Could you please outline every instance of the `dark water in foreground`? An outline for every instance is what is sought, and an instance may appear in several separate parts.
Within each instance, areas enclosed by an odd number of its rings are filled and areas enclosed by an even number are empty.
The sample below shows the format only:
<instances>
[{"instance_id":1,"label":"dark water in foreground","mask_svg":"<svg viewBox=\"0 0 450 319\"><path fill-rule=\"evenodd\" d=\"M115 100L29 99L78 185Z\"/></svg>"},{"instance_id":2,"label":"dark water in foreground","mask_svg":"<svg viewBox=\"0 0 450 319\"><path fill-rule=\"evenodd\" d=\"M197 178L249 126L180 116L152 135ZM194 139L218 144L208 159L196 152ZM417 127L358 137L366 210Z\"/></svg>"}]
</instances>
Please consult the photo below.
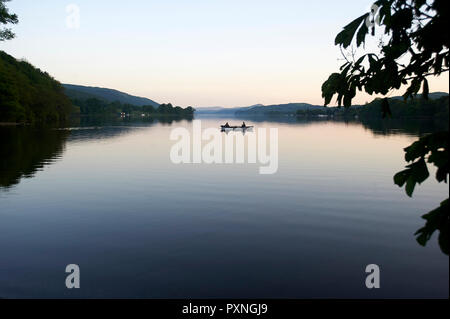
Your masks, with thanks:
<instances>
[{"instance_id":1,"label":"dark water in foreground","mask_svg":"<svg viewBox=\"0 0 450 319\"><path fill-rule=\"evenodd\" d=\"M412 200L392 182L392 175L404 167L403 150L416 136L436 129L423 123L354 123L319 121L312 122L247 120L257 128L276 127L279 131L279 169L275 175L258 175L259 164L173 164L169 158L170 148L175 142L169 140L171 129L181 126L191 129L192 122L91 124L71 130L59 130L0 127L1 148L0 187L0 298L50 297L199 298L219 297L288 298L360 298L449 297L449 258L441 253L434 236L425 248L418 245L412 234L425 223L420 217L448 196L448 185L436 183L432 177L417 188ZM381 267L381 289L369 291L365 286L365 265L376 263ZM74 263L81 267L81 290L68 290L65 286L65 266ZM202 127L217 127L224 119L207 118L202 120Z\"/></svg>"}]
</instances>

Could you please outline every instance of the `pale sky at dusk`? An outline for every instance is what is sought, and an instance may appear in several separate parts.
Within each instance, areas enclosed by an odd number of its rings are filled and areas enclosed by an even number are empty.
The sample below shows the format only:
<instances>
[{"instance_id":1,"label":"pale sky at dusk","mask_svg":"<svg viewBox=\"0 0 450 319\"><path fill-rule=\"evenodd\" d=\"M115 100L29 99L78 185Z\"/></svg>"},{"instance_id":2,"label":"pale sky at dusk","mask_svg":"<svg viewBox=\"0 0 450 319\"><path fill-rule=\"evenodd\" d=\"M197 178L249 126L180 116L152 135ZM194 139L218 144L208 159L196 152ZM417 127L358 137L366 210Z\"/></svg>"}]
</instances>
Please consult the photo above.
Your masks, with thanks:
<instances>
[{"instance_id":1,"label":"pale sky at dusk","mask_svg":"<svg viewBox=\"0 0 450 319\"><path fill-rule=\"evenodd\" d=\"M340 52L334 45L334 37L346 24L369 10L372 0L324 1L279 0L275 1L237 0L217 1L171 1L133 0L129 1L83 0L68 1L58 0L14 0L7 4L11 11L18 14L20 23L12 28L18 37L12 41L0 42L0 49L17 58L24 58L34 65L46 71L63 83L97 86L116 89L135 95L147 97L160 103L169 102L182 106L245 106L258 103L269 104L301 102L323 105L321 86L324 80L342 64ZM66 23L66 7L69 3L80 7L80 28L69 28ZM430 81L430 91L448 91L448 74ZM374 98L360 93L353 102L363 103Z\"/></svg>"}]
</instances>

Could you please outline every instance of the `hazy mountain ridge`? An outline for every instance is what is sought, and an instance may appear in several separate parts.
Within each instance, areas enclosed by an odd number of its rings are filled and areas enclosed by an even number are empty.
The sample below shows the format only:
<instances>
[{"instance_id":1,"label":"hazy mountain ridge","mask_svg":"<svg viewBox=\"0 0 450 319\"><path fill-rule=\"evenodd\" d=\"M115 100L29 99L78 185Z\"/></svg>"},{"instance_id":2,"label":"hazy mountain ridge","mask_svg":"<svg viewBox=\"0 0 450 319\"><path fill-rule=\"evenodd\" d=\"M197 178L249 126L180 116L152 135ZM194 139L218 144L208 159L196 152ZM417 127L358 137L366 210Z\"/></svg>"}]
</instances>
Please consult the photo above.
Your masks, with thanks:
<instances>
[{"instance_id":1,"label":"hazy mountain ridge","mask_svg":"<svg viewBox=\"0 0 450 319\"><path fill-rule=\"evenodd\" d=\"M438 99L442 97L447 96L450 94L445 92L438 92L440 91L436 92L429 93L429 99ZM404 99L403 96L393 96L395 97L391 97L388 99L402 100ZM422 96L422 94L418 94L416 98L421 98Z\"/></svg>"},{"instance_id":2,"label":"hazy mountain ridge","mask_svg":"<svg viewBox=\"0 0 450 319\"><path fill-rule=\"evenodd\" d=\"M71 99L79 99L84 100L92 98L96 98L102 100L106 102L115 102L117 101L123 104L129 104L139 106L150 105L157 108L160 104L150 99L131 95L114 89L95 87L77 85L67 84L62 84L65 89L65 94Z\"/></svg>"},{"instance_id":3,"label":"hazy mountain ridge","mask_svg":"<svg viewBox=\"0 0 450 319\"><path fill-rule=\"evenodd\" d=\"M322 108L323 107L306 103L286 103L288 104L270 105L263 105L253 106L246 109L241 109L236 111L236 115L243 114L249 115L266 114L291 114L295 113L299 110L309 110Z\"/></svg>"},{"instance_id":4,"label":"hazy mountain ridge","mask_svg":"<svg viewBox=\"0 0 450 319\"><path fill-rule=\"evenodd\" d=\"M300 110L307 110L314 109L323 108L322 106L318 106L305 103L288 103L286 104L278 104L268 105L258 104L250 106L244 107L235 107L231 108L219 107L205 107L196 109L196 114L204 114L219 115L223 114L250 115L278 114L293 114Z\"/></svg>"},{"instance_id":5,"label":"hazy mountain ridge","mask_svg":"<svg viewBox=\"0 0 450 319\"><path fill-rule=\"evenodd\" d=\"M244 107L236 107L228 108L216 106L214 107L202 107L196 109L196 114L227 115L280 115L295 114L299 111L311 111L324 110L324 105L315 105L307 103L287 103L285 104L280 104L266 105L260 104ZM447 92L434 92L429 94L429 99L434 100L449 95ZM403 96L396 96L388 98L391 100L403 100ZM359 108L364 107L364 105L353 105L352 108ZM415 99L419 99L423 96L419 93ZM371 103L377 100L375 98ZM327 108L333 108L332 106Z\"/></svg>"}]
</instances>

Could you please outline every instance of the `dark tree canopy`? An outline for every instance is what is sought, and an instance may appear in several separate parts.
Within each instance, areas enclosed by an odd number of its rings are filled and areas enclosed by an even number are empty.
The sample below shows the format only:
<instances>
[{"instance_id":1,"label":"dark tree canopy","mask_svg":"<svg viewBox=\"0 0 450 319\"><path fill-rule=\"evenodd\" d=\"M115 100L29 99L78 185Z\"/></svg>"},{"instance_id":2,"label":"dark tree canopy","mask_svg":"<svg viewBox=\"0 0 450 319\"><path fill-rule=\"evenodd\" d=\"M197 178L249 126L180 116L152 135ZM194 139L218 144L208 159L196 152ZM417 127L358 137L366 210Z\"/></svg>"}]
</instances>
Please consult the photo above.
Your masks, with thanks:
<instances>
[{"instance_id":1,"label":"dark tree canopy","mask_svg":"<svg viewBox=\"0 0 450 319\"><path fill-rule=\"evenodd\" d=\"M11 1L9 0L0 0L0 24L14 24L18 23L18 18L16 14L11 14L5 4L5 3ZM0 28L0 41L9 40L15 37L15 35L10 29L6 28Z\"/></svg>"},{"instance_id":2,"label":"dark tree canopy","mask_svg":"<svg viewBox=\"0 0 450 319\"><path fill-rule=\"evenodd\" d=\"M414 98L422 88L423 99L428 99L429 87L427 77L436 76L449 71L449 0L378 0L372 7L372 11L361 16L349 24L336 36L335 44L344 50L351 46L364 47L367 39L380 33L379 52L364 54L356 58L353 51L351 59L344 56L346 61L341 67L339 73L332 73L322 87L322 95L327 106L336 94L338 106L350 107L358 90L373 94L386 94L403 86L408 86L403 99ZM436 181L447 182L449 171L448 131L423 136L405 150L405 160L410 163L404 170L395 175L394 183L405 189L408 196L412 196L415 186L429 178L428 163L437 166ZM416 232L418 242L424 246L435 231L439 230L439 243L443 253L449 253L449 225L448 198L434 210L423 216L427 224ZM383 117L391 115L388 99L383 98L381 111Z\"/></svg>"},{"instance_id":3,"label":"dark tree canopy","mask_svg":"<svg viewBox=\"0 0 450 319\"><path fill-rule=\"evenodd\" d=\"M378 27L383 34L380 43L380 53L367 53L352 61L348 60L341 66L340 73L333 73L322 87L322 94L327 106L336 93L338 105L350 106L358 90L364 90L369 94L379 94L386 95L390 90L398 89L403 85L409 85L404 97L408 98L418 93L422 86L425 99L429 91L427 77L431 75L439 75L449 70L449 34L447 30L449 18L448 14L449 4L448 0L437 0L430 2L423 0L380 0L374 3L372 12L364 14L346 26L336 37L335 44L345 49L353 45L359 47L364 45L368 35L374 36Z\"/></svg>"},{"instance_id":4,"label":"dark tree canopy","mask_svg":"<svg viewBox=\"0 0 450 319\"><path fill-rule=\"evenodd\" d=\"M64 93L64 90L60 83L53 78L47 73L40 70L25 61L20 61L0 50L0 122L10 122L25 123L39 122L43 123L58 122L62 122L68 119L69 115L73 109L70 101Z\"/></svg>"}]
</instances>

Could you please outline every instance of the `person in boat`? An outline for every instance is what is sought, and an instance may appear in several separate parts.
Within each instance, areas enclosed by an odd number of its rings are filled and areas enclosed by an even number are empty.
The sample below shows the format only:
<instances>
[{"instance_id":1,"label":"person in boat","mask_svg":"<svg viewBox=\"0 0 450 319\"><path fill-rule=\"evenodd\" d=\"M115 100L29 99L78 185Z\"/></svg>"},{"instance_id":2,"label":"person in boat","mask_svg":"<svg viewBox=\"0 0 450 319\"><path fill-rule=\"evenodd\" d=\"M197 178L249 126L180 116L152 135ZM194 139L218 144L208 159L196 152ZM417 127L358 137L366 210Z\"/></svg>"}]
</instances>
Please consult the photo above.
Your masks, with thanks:
<instances>
[{"instance_id":1,"label":"person in boat","mask_svg":"<svg viewBox=\"0 0 450 319\"><path fill-rule=\"evenodd\" d=\"M228 122L223 126L226 127L228 127L226 128L230 127L229 123Z\"/></svg>"},{"instance_id":2,"label":"person in boat","mask_svg":"<svg viewBox=\"0 0 450 319\"><path fill-rule=\"evenodd\" d=\"M243 122L241 127L245 128L246 126L245 122Z\"/></svg>"}]
</instances>

